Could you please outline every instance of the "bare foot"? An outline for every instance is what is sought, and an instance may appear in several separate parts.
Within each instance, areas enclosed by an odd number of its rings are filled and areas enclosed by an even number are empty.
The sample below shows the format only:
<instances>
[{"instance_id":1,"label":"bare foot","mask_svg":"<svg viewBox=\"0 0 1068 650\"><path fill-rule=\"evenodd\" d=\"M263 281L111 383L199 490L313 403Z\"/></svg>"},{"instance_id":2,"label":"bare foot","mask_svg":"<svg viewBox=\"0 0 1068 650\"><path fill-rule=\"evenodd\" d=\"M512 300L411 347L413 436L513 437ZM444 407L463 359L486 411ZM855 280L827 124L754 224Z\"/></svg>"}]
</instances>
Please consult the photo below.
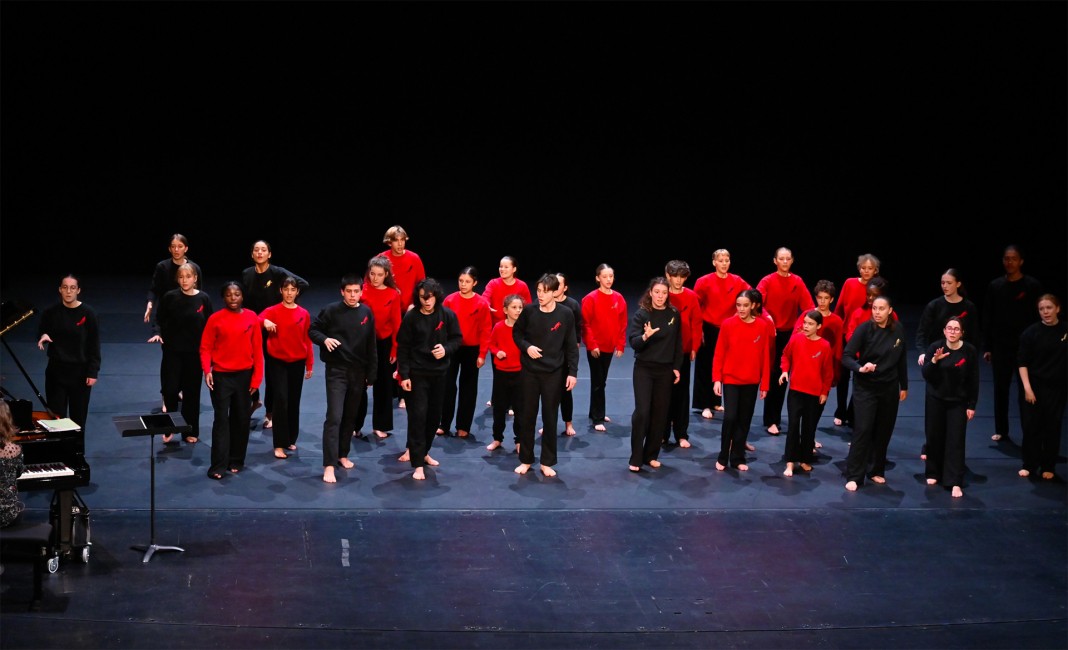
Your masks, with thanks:
<instances>
[{"instance_id":1,"label":"bare foot","mask_svg":"<svg viewBox=\"0 0 1068 650\"><path fill-rule=\"evenodd\" d=\"M640 471L640 467L632 465L629 466L629 471L634 472L636 473Z\"/></svg>"},{"instance_id":2,"label":"bare foot","mask_svg":"<svg viewBox=\"0 0 1068 650\"><path fill-rule=\"evenodd\" d=\"M375 435L380 439L384 439L388 437L389 433L384 431L376 430L374 430Z\"/></svg>"},{"instance_id":3,"label":"bare foot","mask_svg":"<svg viewBox=\"0 0 1068 650\"><path fill-rule=\"evenodd\" d=\"M457 437L463 438L468 436L469 432L465 430L459 429L458 429L456 433Z\"/></svg>"},{"instance_id":4,"label":"bare foot","mask_svg":"<svg viewBox=\"0 0 1068 650\"><path fill-rule=\"evenodd\" d=\"M405 449L407 450L399 457L397 458L398 462L409 462L410 460L410 455L409 450Z\"/></svg>"},{"instance_id":5,"label":"bare foot","mask_svg":"<svg viewBox=\"0 0 1068 650\"><path fill-rule=\"evenodd\" d=\"M420 467L413 470L412 478L416 480L425 480L424 468Z\"/></svg>"},{"instance_id":6,"label":"bare foot","mask_svg":"<svg viewBox=\"0 0 1068 650\"><path fill-rule=\"evenodd\" d=\"M886 483L886 479L882 476L872 476L871 478L872 482L873 482L877 484L884 484Z\"/></svg>"},{"instance_id":7,"label":"bare foot","mask_svg":"<svg viewBox=\"0 0 1068 650\"><path fill-rule=\"evenodd\" d=\"M743 463L737 466L737 470L744 472L749 470L749 466Z\"/></svg>"},{"instance_id":8,"label":"bare foot","mask_svg":"<svg viewBox=\"0 0 1068 650\"><path fill-rule=\"evenodd\" d=\"M722 405L718 405L712 408L716 412L722 412L724 411L724 407Z\"/></svg>"},{"instance_id":9,"label":"bare foot","mask_svg":"<svg viewBox=\"0 0 1068 650\"><path fill-rule=\"evenodd\" d=\"M610 422L612 421L610 417L606 416L605 415L604 421L606 422Z\"/></svg>"},{"instance_id":10,"label":"bare foot","mask_svg":"<svg viewBox=\"0 0 1068 650\"><path fill-rule=\"evenodd\" d=\"M927 460L927 454L925 453L921 453L920 455L920 459L923 460Z\"/></svg>"},{"instance_id":11,"label":"bare foot","mask_svg":"<svg viewBox=\"0 0 1068 650\"><path fill-rule=\"evenodd\" d=\"M678 441L678 446L681 448L690 448L691 444L688 439L684 438Z\"/></svg>"},{"instance_id":12,"label":"bare foot","mask_svg":"<svg viewBox=\"0 0 1068 650\"><path fill-rule=\"evenodd\" d=\"M959 498L963 496L963 490L958 486L953 486L951 494L953 498Z\"/></svg>"},{"instance_id":13,"label":"bare foot","mask_svg":"<svg viewBox=\"0 0 1068 650\"><path fill-rule=\"evenodd\" d=\"M509 409L508 412L508 416L514 416L514 411L513 409Z\"/></svg>"},{"instance_id":14,"label":"bare foot","mask_svg":"<svg viewBox=\"0 0 1068 650\"><path fill-rule=\"evenodd\" d=\"M532 465L523 463L518 466L514 469L514 472L521 475L527 473L531 466Z\"/></svg>"},{"instance_id":15,"label":"bare foot","mask_svg":"<svg viewBox=\"0 0 1068 650\"><path fill-rule=\"evenodd\" d=\"M335 472L333 467L325 467L323 475L323 481L329 483L336 483L337 481L335 476Z\"/></svg>"},{"instance_id":16,"label":"bare foot","mask_svg":"<svg viewBox=\"0 0 1068 650\"><path fill-rule=\"evenodd\" d=\"M565 422L565 435L570 436L575 436L577 432L574 428L571 422Z\"/></svg>"},{"instance_id":17,"label":"bare foot","mask_svg":"<svg viewBox=\"0 0 1068 650\"><path fill-rule=\"evenodd\" d=\"M558 473L551 467L542 465L541 468L542 473L547 477L555 477Z\"/></svg>"},{"instance_id":18,"label":"bare foot","mask_svg":"<svg viewBox=\"0 0 1068 650\"><path fill-rule=\"evenodd\" d=\"M492 401L487 401L485 405L488 406L486 407L492 406Z\"/></svg>"},{"instance_id":19,"label":"bare foot","mask_svg":"<svg viewBox=\"0 0 1068 650\"><path fill-rule=\"evenodd\" d=\"M427 465L432 466L438 466L441 464L434 459L428 454L424 457L424 461Z\"/></svg>"},{"instance_id":20,"label":"bare foot","mask_svg":"<svg viewBox=\"0 0 1068 650\"><path fill-rule=\"evenodd\" d=\"M756 450L755 446L750 443L746 442L745 447L747 451L754 451Z\"/></svg>"},{"instance_id":21,"label":"bare foot","mask_svg":"<svg viewBox=\"0 0 1068 650\"><path fill-rule=\"evenodd\" d=\"M494 439L490 444L486 446L486 450L493 451L501 447L502 443Z\"/></svg>"},{"instance_id":22,"label":"bare foot","mask_svg":"<svg viewBox=\"0 0 1068 650\"><path fill-rule=\"evenodd\" d=\"M773 425L769 426L767 430L770 436L771 435L776 436L781 434L777 425L773 424Z\"/></svg>"},{"instance_id":23,"label":"bare foot","mask_svg":"<svg viewBox=\"0 0 1068 650\"><path fill-rule=\"evenodd\" d=\"M296 451L297 449L297 445L293 444L290 445L286 448L291 451Z\"/></svg>"},{"instance_id":24,"label":"bare foot","mask_svg":"<svg viewBox=\"0 0 1068 650\"><path fill-rule=\"evenodd\" d=\"M274 448L274 457L278 459L285 459L289 457L285 452L283 448Z\"/></svg>"},{"instance_id":25,"label":"bare foot","mask_svg":"<svg viewBox=\"0 0 1068 650\"><path fill-rule=\"evenodd\" d=\"M1042 476L1042 479L1047 480L1051 480L1054 478L1055 474L1052 472L1043 472L1041 476Z\"/></svg>"},{"instance_id":26,"label":"bare foot","mask_svg":"<svg viewBox=\"0 0 1068 650\"><path fill-rule=\"evenodd\" d=\"M446 432L441 428L438 428L436 431L436 435L442 436L440 435L445 435Z\"/></svg>"},{"instance_id":27,"label":"bare foot","mask_svg":"<svg viewBox=\"0 0 1068 650\"><path fill-rule=\"evenodd\" d=\"M594 426L594 430L600 432L605 432L606 428L604 424L597 424Z\"/></svg>"},{"instance_id":28,"label":"bare foot","mask_svg":"<svg viewBox=\"0 0 1068 650\"><path fill-rule=\"evenodd\" d=\"M713 412L710 408L706 408L702 411L701 416L705 419L713 419Z\"/></svg>"},{"instance_id":29,"label":"bare foot","mask_svg":"<svg viewBox=\"0 0 1068 650\"><path fill-rule=\"evenodd\" d=\"M647 463L651 466L649 467L657 468L661 467L663 465L662 464L659 460L653 459Z\"/></svg>"},{"instance_id":30,"label":"bare foot","mask_svg":"<svg viewBox=\"0 0 1068 650\"><path fill-rule=\"evenodd\" d=\"M543 428L539 428L538 433L538 435L543 435Z\"/></svg>"},{"instance_id":31,"label":"bare foot","mask_svg":"<svg viewBox=\"0 0 1068 650\"><path fill-rule=\"evenodd\" d=\"M848 481L845 485L845 490L853 492L857 491L858 487L857 483L854 481Z\"/></svg>"},{"instance_id":32,"label":"bare foot","mask_svg":"<svg viewBox=\"0 0 1068 650\"><path fill-rule=\"evenodd\" d=\"M184 439L187 444L196 444L198 441L198 437L188 436Z\"/></svg>"},{"instance_id":33,"label":"bare foot","mask_svg":"<svg viewBox=\"0 0 1068 650\"><path fill-rule=\"evenodd\" d=\"M787 477L793 477L793 462L788 462L784 471L783 475Z\"/></svg>"},{"instance_id":34,"label":"bare foot","mask_svg":"<svg viewBox=\"0 0 1068 650\"><path fill-rule=\"evenodd\" d=\"M822 443L821 443L817 440L818 441L814 441L814 448L816 449L820 449L823 447Z\"/></svg>"},{"instance_id":35,"label":"bare foot","mask_svg":"<svg viewBox=\"0 0 1068 650\"><path fill-rule=\"evenodd\" d=\"M398 408L404 409L406 408L406 404L404 399L400 399L398 402Z\"/></svg>"},{"instance_id":36,"label":"bare foot","mask_svg":"<svg viewBox=\"0 0 1068 650\"><path fill-rule=\"evenodd\" d=\"M1018 475L1021 477L1029 477L1030 473L1028 469L1022 469L1018 471Z\"/></svg>"},{"instance_id":37,"label":"bare foot","mask_svg":"<svg viewBox=\"0 0 1068 650\"><path fill-rule=\"evenodd\" d=\"M927 478L926 480L926 484L929 485L935 485L937 482L937 480L933 478Z\"/></svg>"},{"instance_id":38,"label":"bare foot","mask_svg":"<svg viewBox=\"0 0 1068 650\"><path fill-rule=\"evenodd\" d=\"M350 469L354 467L354 463L347 458L341 457L343 458L339 458L339 463L342 467L346 469Z\"/></svg>"},{"instance_id":39,"label":"bare foot","mask_svg":"<svg viewBox=\"0 0 1068 650\"><path fill-rule=\"evenodd\" d=\"M173 438L173 434L164 434L162 437L162 442L165 444L170 443Z\"/></svg>"},{"instance_id":40,"label":"bare foot","mask_svg":"<svg viewBox=\"0 0 1068 650\"><path fill-rule=\"evenodd\" d=\"M842 426L843 422L840 418L834 418L832 423L836 426Z\"/></svg>"},{"instance_id":41,"label":"bare foot","mask_svg":"<svg viewBox=\"0 0 1068 650\"><path fill-rule=\"evenodd\" d=\"M724 465L717 461L715 465L715 468L719 471L723 471L726 469Z\"/></svg>"},{"instance_id":42,"label":"bare foot","mask_svg":"<svg viewBox=\"0 0 1068 650\"><path fill-rule=\"evenodd\" d=\"M800 469L805 472L811 472L812 470L812 466L806 463L800 463Z\"/></svg>"},{"instance_id":43,"label":"bare foot","mask_svg":"<svg viewBox=\"0 0 1068 650\"><path fill-rule=\"evenodd\" d=\"M999 441L1002 439L1002 435L996 433L991 436L991 440L995 441Z\"/></svg>"}]
</instances>

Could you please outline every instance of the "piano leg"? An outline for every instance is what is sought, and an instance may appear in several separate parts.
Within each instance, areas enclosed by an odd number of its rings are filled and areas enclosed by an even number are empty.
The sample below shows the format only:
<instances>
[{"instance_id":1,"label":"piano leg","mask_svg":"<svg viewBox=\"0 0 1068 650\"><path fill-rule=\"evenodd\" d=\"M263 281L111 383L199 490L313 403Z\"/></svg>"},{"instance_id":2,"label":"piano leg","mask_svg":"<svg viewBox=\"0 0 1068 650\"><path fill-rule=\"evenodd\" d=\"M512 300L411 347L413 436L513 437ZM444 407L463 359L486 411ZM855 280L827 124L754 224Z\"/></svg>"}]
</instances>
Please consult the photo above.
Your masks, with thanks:
<instances>
[{"instance_id":1,"label":"piano leg","mask_svg":"<svg viewBox=\"0 0 1068 650\"><path fill-rule=\"evenodd\" d=\"M72 510L74 489L59 489L54 492L52 503L52 516L56 539L55 553L68 558L72 549L73 539L73 521Z\"/></svg>"}]
</instances>

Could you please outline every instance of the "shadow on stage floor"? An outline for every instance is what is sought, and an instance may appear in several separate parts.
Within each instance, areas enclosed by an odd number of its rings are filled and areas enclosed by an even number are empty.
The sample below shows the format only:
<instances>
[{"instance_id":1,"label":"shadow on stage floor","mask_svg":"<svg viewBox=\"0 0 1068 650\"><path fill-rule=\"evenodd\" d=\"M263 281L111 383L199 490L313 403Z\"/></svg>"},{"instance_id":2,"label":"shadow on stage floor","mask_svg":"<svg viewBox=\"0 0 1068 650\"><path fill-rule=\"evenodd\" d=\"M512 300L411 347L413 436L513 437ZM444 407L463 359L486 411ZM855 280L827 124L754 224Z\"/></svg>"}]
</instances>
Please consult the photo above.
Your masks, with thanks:
<instances>
[{"instance_id":1,"label":"shadow on stage floor","mask_svg":"<svg viewBox=\"0 0 1068 650\"><path fill-rule=\"evenodd\" d=\"M608 389L609 431L596 434L588 423L588 370L583 357L575 396L577 437L560 437L559 477L514 474L515 453L484 450L490 439L489 370L480 372L479 405L470 438L440 437L434 443L440 467L428 470L428 481L412 481L408 464L396 461L404 446L405 410L395 409L395 436L353 440L353 470L340 470L337 485L321 482L321 425L325 409L321 365L305 386L299 450L287 460L273 459L270 432L262 430L263 409L255 413L246 471L217 482L205 478L210 450L211 405L203 396L201 443L164 445L118 435L111 418L158 411L159 348L144 342L149 334L140 319L143 279L100 278L83 298L99 311L104 332L104 365L86 429L86 453L93 479L78 492L92 511L89 562L63 558L56 573L46 577L43 608L27 612L32 586L27 565L6 563L0 579L3 648L401 647L454 648L826 648L1058 648L1067 645L1068 497L1064 482L1020 479L1018 446L991 441L990 377L984 373L980 412L969 426L966 495L959 500L923 481L923 383L915 366L889 452L888 484L846 493L841 475L851 430L832 425L833 395L817 435L822 447L813 473L783 478L783 437L770 436L754 421L749 472L714 470L721 420L691 416L691 449L665 449L662 469L628 472L632 356L629 352L611 366ZM43 384L44 355L35 348L36 316L4 337L34 383ZM36 399L5 348L2 353L4 387L21 398ZM332 281L321 281L302 300L312 314L337 295ZM47 519L51 493L25 492L29 518ZM147 563L135 547L151 541L185 550L157 552ZM150 508L150 461L155 471L155 517ZM31 298L49 305L54 292Z\"/></svg>"}]
</instances>

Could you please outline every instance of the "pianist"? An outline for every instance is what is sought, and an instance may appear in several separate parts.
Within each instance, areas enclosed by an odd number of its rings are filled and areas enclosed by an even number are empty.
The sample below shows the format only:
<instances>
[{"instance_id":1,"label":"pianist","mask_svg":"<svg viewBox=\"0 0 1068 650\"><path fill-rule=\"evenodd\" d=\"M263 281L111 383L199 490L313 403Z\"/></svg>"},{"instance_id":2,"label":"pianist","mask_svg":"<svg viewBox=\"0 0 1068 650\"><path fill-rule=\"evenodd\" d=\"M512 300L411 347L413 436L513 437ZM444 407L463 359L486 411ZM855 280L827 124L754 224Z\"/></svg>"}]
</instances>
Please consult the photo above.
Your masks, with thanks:
<instances>
[{"instance_id":1,"label":"pianist","mask_svg":"<svg viewBox=\"0 0 1068 650\"><path fill-rule=\"evenodd\" d=\"M17 487L17 480L24 470L22 449L20 445L14 441L17 430L9 407L6 401L0 400L0 527L5 527L19 520L24 506L19 499Z\"/></svg>"}]
</instances>

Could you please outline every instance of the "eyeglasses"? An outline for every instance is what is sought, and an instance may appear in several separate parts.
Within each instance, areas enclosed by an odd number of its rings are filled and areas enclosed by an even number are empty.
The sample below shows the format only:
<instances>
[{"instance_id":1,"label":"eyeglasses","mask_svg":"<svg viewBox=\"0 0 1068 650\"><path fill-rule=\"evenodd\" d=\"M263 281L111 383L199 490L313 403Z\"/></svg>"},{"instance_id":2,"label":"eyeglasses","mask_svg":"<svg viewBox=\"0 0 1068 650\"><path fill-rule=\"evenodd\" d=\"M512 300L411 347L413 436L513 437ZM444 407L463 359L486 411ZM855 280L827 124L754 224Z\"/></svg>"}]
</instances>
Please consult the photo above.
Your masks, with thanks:
<instances>
[{"instance_id":1,"label":"eyeglasses","mask_svg":"<svg viewBox=\"0 0 1068 650\"><path fill-rule=\"evenodd\" d=\"M961 328L960 327L952 326L947 326L943 329L947 332L960 332Z\"/></svg>"}]
</instances>

